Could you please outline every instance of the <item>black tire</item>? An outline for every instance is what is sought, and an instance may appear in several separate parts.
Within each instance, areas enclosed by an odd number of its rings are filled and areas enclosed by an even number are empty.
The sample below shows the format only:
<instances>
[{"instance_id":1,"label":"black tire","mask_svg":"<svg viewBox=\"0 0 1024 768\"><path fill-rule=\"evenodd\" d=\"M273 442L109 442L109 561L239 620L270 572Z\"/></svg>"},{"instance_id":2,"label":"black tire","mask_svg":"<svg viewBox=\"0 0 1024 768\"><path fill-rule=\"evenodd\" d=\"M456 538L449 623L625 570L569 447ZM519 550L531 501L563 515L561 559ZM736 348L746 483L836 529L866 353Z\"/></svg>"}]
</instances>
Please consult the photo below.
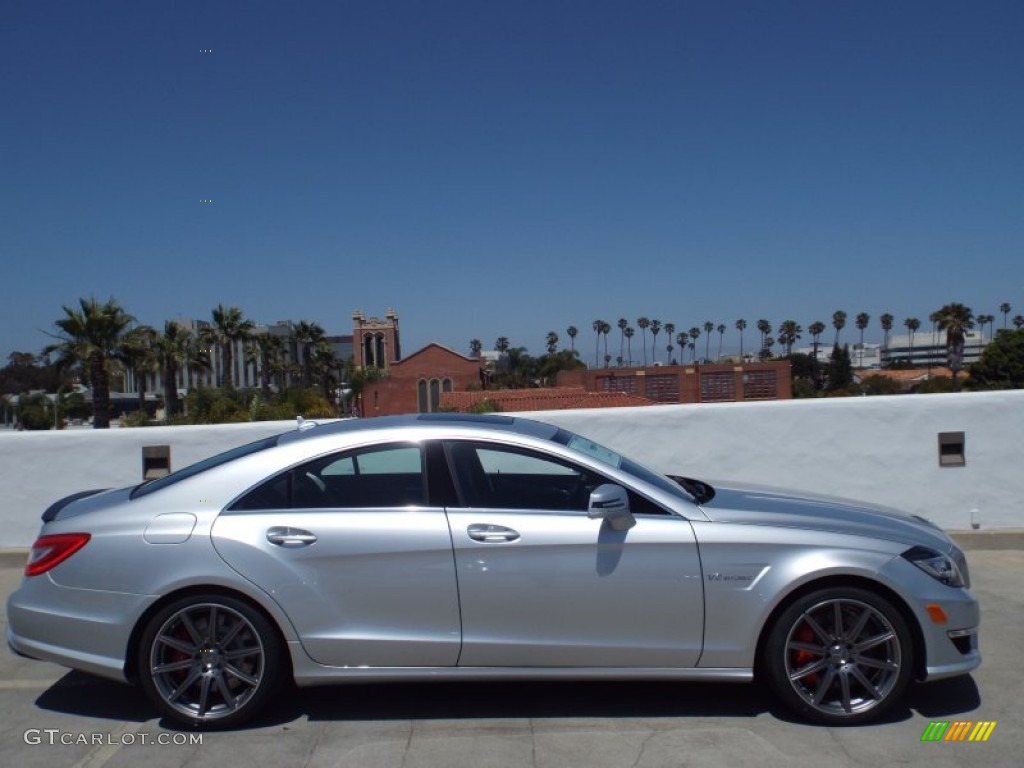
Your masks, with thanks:
<instances>
[{"instance_id":1,"label":"black tire","mask_svg":"<svg viewBox=\"0 0 1024 768\"><path fill-rule=\"evenodd\" d=\"M189 596L168 604L153 616L143 631L138 653L138 672L142 687L163 714L177 722L193 728L216 729L236 726L252 718L267 702L278 687L285 667L282 644L274 626L260 612L241 600L223 595L206 594Z\"/></svg>"},{"instance_id":2,"label":"black tire","mask_svg":"<svg viewBox=\"0 0 1024 768\"><path fill-rule=\"evenodd\" d=\"M770 629L760 666L769 685L784 704L806 719L832 725L860 724L879 718L902 698L911 680L914 664L911 634L901 613L887 600L867 590L854 587L835 587L812 592L798 599L781 613Z\"/></svg>"}]
</instances>

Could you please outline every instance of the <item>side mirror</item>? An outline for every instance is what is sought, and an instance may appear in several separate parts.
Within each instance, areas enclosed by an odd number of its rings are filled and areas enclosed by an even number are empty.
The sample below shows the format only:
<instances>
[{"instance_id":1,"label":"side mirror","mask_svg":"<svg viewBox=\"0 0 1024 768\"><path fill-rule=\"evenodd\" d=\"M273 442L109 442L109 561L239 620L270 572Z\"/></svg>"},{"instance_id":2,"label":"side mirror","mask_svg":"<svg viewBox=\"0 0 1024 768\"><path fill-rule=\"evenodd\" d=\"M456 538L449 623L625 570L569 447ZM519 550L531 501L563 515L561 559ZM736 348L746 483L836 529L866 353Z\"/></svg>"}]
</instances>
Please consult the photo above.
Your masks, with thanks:
<instances>
[{"instance_id":1,"label":"side mirror","mask_svg":"<svg viewBox=\"0 0 1024 768\"><path fill-rule=\"evenodd\" d=\"M588 505L588 518L593 519L601 519L606 521L613 530L623 531L632 528L636 523L629 506L628 494L625 488L612 484L604 484L599 486L591 492Z\"/></svg>"}]
</instances>

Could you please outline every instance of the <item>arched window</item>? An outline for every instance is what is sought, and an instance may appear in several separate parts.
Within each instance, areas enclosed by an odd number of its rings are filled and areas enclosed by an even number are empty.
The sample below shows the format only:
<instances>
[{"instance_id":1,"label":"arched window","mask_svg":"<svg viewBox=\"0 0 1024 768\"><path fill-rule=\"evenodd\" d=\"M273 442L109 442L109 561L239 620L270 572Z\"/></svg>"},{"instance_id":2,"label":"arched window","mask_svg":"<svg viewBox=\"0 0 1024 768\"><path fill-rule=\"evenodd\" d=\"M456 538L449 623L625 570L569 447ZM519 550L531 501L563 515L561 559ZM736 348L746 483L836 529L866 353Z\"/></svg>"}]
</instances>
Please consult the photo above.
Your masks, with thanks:
<instances>
[{"instance_id":1,"label":"arched window","mask_svg":"<svg viewBox=\"0 0 1024 768\"><path fill-rule=\"evenodd\" d=\"M453 392L453 381L449 378L445 378L442 382L442 392Z\"/></svg>"},{"instance_id":2,"label":"arched window","mask_svg":"<svg viewBox=\"0 0 1024 768\"><path fill-rule=\"evenodd\" d=\"M434 412L439 410L440 402L440 383L438 379L432 379L430 382L430 411Z\"/></svg>"},{"instance_id":3,"label":"arched window","mask_svg":"<svg viewBox=\"0 0 1024 768\"><path fill-rule=\"evenodd\" d=\"M417 386L417 404L419 413L424 413L429 411L429 406L427 392L427 383L425 379L419 379Z\"/></svg>"}]
</instances>

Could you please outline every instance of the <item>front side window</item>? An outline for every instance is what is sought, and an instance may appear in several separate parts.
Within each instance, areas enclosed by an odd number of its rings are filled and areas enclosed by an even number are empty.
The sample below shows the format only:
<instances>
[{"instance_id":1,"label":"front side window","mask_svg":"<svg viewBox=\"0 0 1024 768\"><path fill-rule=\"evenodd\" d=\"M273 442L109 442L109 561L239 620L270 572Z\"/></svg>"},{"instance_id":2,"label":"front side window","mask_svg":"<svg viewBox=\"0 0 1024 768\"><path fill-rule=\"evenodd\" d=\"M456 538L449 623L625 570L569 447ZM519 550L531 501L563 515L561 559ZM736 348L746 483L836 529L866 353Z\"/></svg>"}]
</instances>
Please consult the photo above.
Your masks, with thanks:
<instances>
[{"instance_id":1,"label":"front side window","mask_svg":"<svg viewBox=\"0 0 1024 768\"><path fill-rule=\"evenodd\" d=\"M321 457L294 467L270 479L248 492L232 506L232 510L301 509L339 508L344 509L386 508L421 505L425 503L425 490L422 451L418 445L394 444L353 450Z\"/></svg>"},{"instance_id":2,"label":"front side window","mask_svg":"<svg viewBox=\"0 0 1024 768\"><path fill-rule=\"evenodd\" d=\"M499 509L566 511L586 511L590 492L606 480L588 469L522 448L481 443L452 441L446 446L463 504L468 507Z\"/></svg>"}]
</instances>

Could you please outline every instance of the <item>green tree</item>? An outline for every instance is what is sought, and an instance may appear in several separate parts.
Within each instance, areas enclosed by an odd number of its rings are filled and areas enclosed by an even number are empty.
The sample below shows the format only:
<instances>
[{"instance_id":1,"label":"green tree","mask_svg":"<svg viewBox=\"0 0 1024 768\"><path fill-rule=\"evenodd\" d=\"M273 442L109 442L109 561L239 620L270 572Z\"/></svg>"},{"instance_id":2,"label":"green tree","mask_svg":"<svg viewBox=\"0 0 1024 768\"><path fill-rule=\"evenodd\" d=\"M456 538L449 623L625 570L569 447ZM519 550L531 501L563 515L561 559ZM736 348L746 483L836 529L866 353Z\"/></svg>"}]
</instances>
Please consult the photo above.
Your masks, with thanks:
<instances>
[{"instance_id":1,"label":"green tree","mask_svg":"<svg viewBox=\"0 0 1024 768\"><path fill-rule=\"evenodd\" d=\"M1004 320L1004 329L1007 329L1007 317L1012 309L1011 305L1007 301L1000 304L999 310L1003 314Z\"/></svg>"},{"instance_id":2,"label":"green tree","mask_svg":"<svg viewBox=\"0 0 1024 768\"><path fill-rule=\"evenodd\" d=\"M705 334L706 346L705 361L710 361L710 353L709 349L710 345L711 335L715 328L715 324L709 320L704 323L703 327Z\"/></svg>"},{"instance_id":3,"label":"green tree","mask_svg":"<svg viewBox=\"0 0 1024 768\"><path fill-rule=\"evenodd\" d=\"M974 327L974 319L972 311L961 303L951 303L944 306L937 311L938 317L938 329L946 331L946 338L947 360L952 373L954 391L959 391L959 383L957 375L963 366L963 356L966 333Z\"/></svg>"},{"instance_id":4,"label":"green tree","mask_svg":"<svg viewBox=\"0 0 1024 768\"><path fill-rule=\"evenodd\" d=\"M1024 327L1024 315L1019 314L1014 317L1012 321L1015 328L1019 330Z\"/></svg>"},{"instance_id":5,"label":"green tree","mask_svg":"<svg viewBox=\"0 0 1024 768\"><path fill-rule=\"evenodd\" d=\"M156 373L159 369L158 341L160 336L153 328L144 325L132 328L123 335L118 356L119 360L133 373L138 397L138 411L145 413L145 396L150 375Z\"/></svg>"},{"instance_id":6,"label":"green tree","mask_svg":"<svg viewBox=\"0 0 1024 768\"><path fill-rule=\"evenodd\" d=\"M856 315L855 324L858 329L860 334L859 347L859 360L858 367L863 368L864 340L864 332L868 325L870 320L870 315L865 312L861 312Z\"/></svg>"},{"instance_id":7,"label":"green tree","mask_svg":"<svg viewBox=\"0 0 1024 768\"><path fill-rule=\"evenodd\" d=\"M470 341L470 356L473 358L479 358L481 354L482 350L482 343L479 338L475 338Z\"/></svg>"},{"instance_id":8,"label":"green tree","mask_svg":"<svg viewBox=\"0 0 1024 768\"><path fill-rule=\"evenodd\" d=\"M674 349L673 342L676 329L675 323L668 322L664 324L664 328L668 342L666 349L668 357L668 363L673 363L672 353Z\"/></svg>"},{"instance_id":9,"label":"green tree","mask_svg":"<svg viewBox=\"0 0 1024 768\"><path fill-rule=\"evenodd\" d=\"M571 351L575 354L575 349L574 345L575 339L578 333L578 329L574 326L570 325L567 329L567 335L569 336L571 345Z\"/></svg>"},{"instance_id":10,"label":"green tree","mask_svg":"<svg viewBox=\"0 0 1024 768\"><path fill-rule=\"evenodd\" d=\"M173 321L166 321L163 332L157 340L156 351L158 362L162 377L167 417L179 416L182 411L182 405L177 386L178 372L183 370L198 371L210 369L210 355L200 347L192 333L185 327Z\"/></svg>"},{"instance_id":11,"label":"green tree","mask_svg":"<svg viewBox=\"0 0 1024 768\"><path fill-rule=\"evenodd\" d=\"M785 347L785 353L788 357L792 352L792 347L795 342L801 338L802 328L799 324L792 320L785 320L780 326L779 344Z\"/></svg>"},{"instance_id":12,"label":"green tree","mask_svg":"<svg viewBox=\"0 0 1024 768\"><path fill-rule=\"evenodd\" d=\"M624 318L620 318L616 324L620 331L620 364L621 366L621 361L625 354L625 330L628 326L628 321Z\"/></svg>"},{"instance_id":13,"label":"green tree","mask_svg":"<svg viewBox=\"0 0 1024 768\"><path fill-rule=\"evenodd\" d=\"M915 335L920 326L920 320L915 317L910 317L905 319L904 324L908 331L909 335L909 359L912 364L913 362L913 351Z\"/></svg>"},{"instance_id":14,"label":"green tree","mask_svg":"<svg viewBox=\"0 0 1024 768\"><path fill-rule=\"evenodd\" d=\"M201 334L202 341L218 348L220 352L221 369L218 378L218 385L230 388L234 386L234 355L233 348L236 342L246 340L255 327L255 322L245 319L241 309L237 306L227 307L220 303L212 312L212 323L204 328Z\"/></svg>"},{"instance_id":15,"label":"green tree","mask_svg":"<svg viewBox=\"0 0 1024 768\"><path fill-rule=\"evenodd\" d=\"M965 382L966 389L974 390L987 390L1020 389L1024 388L1024 330L1001 330L996 336L983 350L978 361L968 368L968 377Z\"/></svg>"},{"instance_id":16,"label":"green tree","mask_svg":"<svg viewBox=\"0 0 1024 768\"><path fill-rule=\"evenodd\" d=\"M740 339L740 346L739 350L740 356L740 361L743 362L744 358L744 344L743 333L747 325L747 321L744 319L738 319L735 323L735 328L739 331Z\"/></svg>"},{"instance_id":17,"label":"green tree","mask_svg":"<svg viewBox=\"0 0 1024 768\"><path fill-rule=\"evenodd\" d=\"M65 316L54 322L60 332L51 335L58 341L46 347L44 354L58 354L57 365L60 370L65 372L74 367L81 367L82 375L92 389L94 428L101 429L110 428L110 378L113 367L121 352L122 338L135 320L112 298L101 305L95 298L79 299L79 309L63 306Z\"/></svg>"},{"instance_id":18,"label":"green tree","mask_svg":"<svg viewBox=\"0 0 1024 768\"><path fill-rule=\"evenodd\" d=\"M546 338L546 346L548 354L554 354L557 350L557 346L559 338L557 334L553 331L548 331Z\"/></svg>"},{"instance_id":19,"label":"green tree","mask_svg":"<svg viewBox=\"0 0 1024 768\"><path fill-rule=\"evenodd\" d=\"M882 395L893 395L902 393L902 389L899 383L888 377L880 374L872 374L862 379L861 384L862 391L867 395L871 396Z\"/></svg>"},{"instance_id":20,"label":"green tree","mask_svg":"<svg viewBox=\"0 0 1024 768\"><path fill-rule=\"evenodd\" d=\"M650 329L652 336L652 363L656 363L657 353L657 338L662 326L661 321L657 319L652 319L650 325Z\"/></svg>"},{"instance_id":21,"label":"green tree","mask_svg":"<svg viewBox=\"0 0 1024 768\"><path fill-rule=\"evenodd\" d=\"M719 343L717 359L720 361L722 357L722 350L724 339L724 333L727 328L725 324L719 324L716 329L719 335Z\"/></svg>"},{"instance_id":22,"label":"green tree","mask_svg":"<svg viewBox=\"0 0 1024 768\"><path fill-rule=\"evenodd\" d=\"M761 335L760 350L758 355L759 359L765 359L768 355L768 339L772 331L772 325L767 319L759 319L756 326Z\"/></svg>"},{"instance_id":23,"label":"green tree","mask_svg":"<svg viewBox=\"0 0 1024 768\"><path fill-rule=\"evenodd\" d=\"M831 394L848 388L853 382L852 366L848 348L845 344L842 348L835 344L834 346L827 371L827 384L826 388Z\"/></svg>"},{"instance_id":24,"label":"green tree","mask_svg":"<svg viewBox=\"0 0 1024 768\"><path fill-rule=\"evenodd\" d=\"M647 317L643 316L637 319L637 326L641 332L643 364L645 368L647 365L646 342L646 330L650 325L650 321Z\"/></svg>"},{"instance_id":25,"label":"green tree","mask_svg":"<svg viewBox=\"0 0 1024 768\"><path fill-rule=\"evenodd\" d=\"M51 429L55 421L52 411L52 405L47 397L41 393L32 393L25 392L18 395L18 404L15 411L18 419L19 427L24 430L39 431Z\"/></svg>"},{"instance_id":26,"label":"green tree","mask_svg":"<svg viewBox=\"0 0 1024 768\"><path fill-rule=\"evenodd\" d=\"M696 342L702 332L699 327L695 326L688 330L691 341L690 345L691 353L691 362L695 362L695 348Z\"/></svg>"},{"instance_id":27,"label":"green tree","mask_svg":"<svg viewBox=\"0 0 1024 768\"><path fill-rule=\"evenodd\" d=\"M631 341L635 334L635 330L632 326L628 326L623 332L626 339L627 347L627 355L628 365L632 368L631 345Z\"/></svg>"},{"instance_id":28,"label":"green tree","mask_svg":"<svg viewBox=\"0 0 1024 768\"><path fill-rule=\"evenodd\" d=\"M599 368L600 343L602 334L607 323L601 319L593 320L592 329L594 330L596 339L595 348L595 368Z\"/></svg>"},{"instance_id":29,"label":"green tree","mask_svg":"<svg viewBox=\"0 0 1024 768\"><path fill-rule=\"evenodd\" d=\"M893 327L894 317L891 313L883 313L880 318L880 322L883 332L883 346L887 351L889 340L889 335Z\"/></svg>"},{"instance_id":30,"label":"green tree","mask_svg":"<svg viewBox=\"0 0 1024 768\"><path fill-rule=\"evenodd\" d=\"M271 382L276 375L283 372L284 364L285 341L283 337L266 332L251 335L246 350L246 358L248 362L255 363L259 369L260 379L261 396L264 402L269 402L271 398Z\"/></svg>"},{"instance_id":31,"label":"green tree","mask_svg":"<svg viewBox=\"0 0 1024 768\"><path fill-rule=\"evenodd\" d=\"M310 390L313 386L314 371L313 356L318 345L325 340L326 336L325 330L316 322L302 320L295 324L291 333L291 338L300 350L301 362L302 388ZM376 361L379 365L384 361Z\"/></svg>"},{"instance_id":32,"label":"green tree","mask_svg":"<svg viewBox=\"0 0 1024 768\"><path fill-rule=\"evenodd\" d=\"M832 324L835 329L835 340L834 345L838 347L839 339L839 335L841 331L845 326L847 318L847 312L839 310L833 313L833 320Z\"/></svg>"}]
</instances>

